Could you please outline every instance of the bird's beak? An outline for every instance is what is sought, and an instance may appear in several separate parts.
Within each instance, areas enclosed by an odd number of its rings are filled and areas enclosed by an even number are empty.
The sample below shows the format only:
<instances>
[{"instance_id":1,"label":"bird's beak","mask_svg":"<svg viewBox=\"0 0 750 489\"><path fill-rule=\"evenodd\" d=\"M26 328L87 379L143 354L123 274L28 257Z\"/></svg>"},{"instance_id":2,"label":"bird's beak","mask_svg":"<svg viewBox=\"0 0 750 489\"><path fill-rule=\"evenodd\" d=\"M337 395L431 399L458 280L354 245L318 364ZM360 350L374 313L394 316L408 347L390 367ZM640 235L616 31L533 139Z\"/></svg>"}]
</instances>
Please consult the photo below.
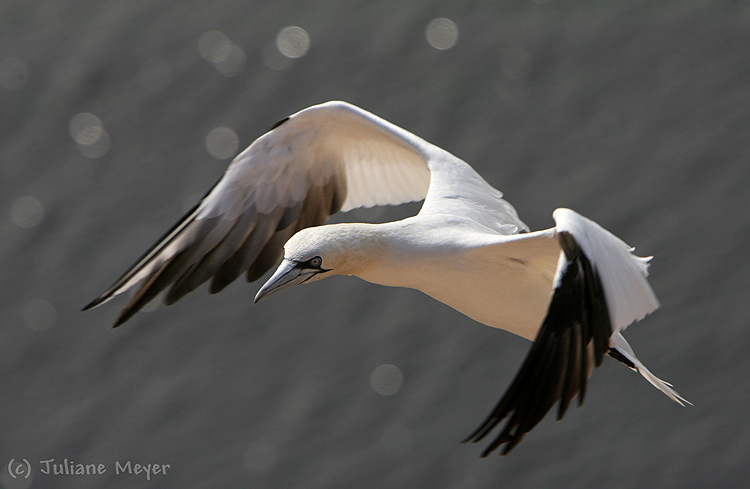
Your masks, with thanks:
<instances>
[{"instance_id":1,"label":"bird's beak","mask_svg":"<svg viewBox=\"0 0 750 489\"><path fill-rule=\"evenodd\" d=\"M303 283L321 270L305 268L299 263L286 259L284 259L270 279L263 285L254 298L254 303L258 303L261 300L283 289Z\"/></svg>"}]
</instances>

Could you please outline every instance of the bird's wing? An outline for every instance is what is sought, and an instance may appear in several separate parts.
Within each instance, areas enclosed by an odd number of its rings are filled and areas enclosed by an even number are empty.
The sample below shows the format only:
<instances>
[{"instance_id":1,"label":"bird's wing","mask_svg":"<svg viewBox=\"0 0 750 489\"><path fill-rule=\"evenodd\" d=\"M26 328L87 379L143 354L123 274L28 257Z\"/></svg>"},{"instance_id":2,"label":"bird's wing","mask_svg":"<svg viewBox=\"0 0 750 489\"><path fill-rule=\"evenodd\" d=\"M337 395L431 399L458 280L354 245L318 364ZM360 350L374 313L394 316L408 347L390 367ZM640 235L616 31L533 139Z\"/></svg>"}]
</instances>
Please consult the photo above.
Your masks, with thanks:
<instances>
[{"instance_id":1,"label":"bird's wing","mask_svg":"<svg viewBox=\"0 0 750 489\"><path fill-rule=\"evenodd\" d=\"M484 451L484 456L504 444L503 454L508 453L546 414L559 400L558 419L562 418L571 400L578 394L579 406L583 402L587 381L593 367L600 365L604 355L610 351L610 338L657 308L658 302L646 279L648 259L637 257L625 243L595 223L568 209L557 209L554 214L556 225L555 232L560 248L558 264L552 287L552 295L546 316L527 356L517 375L503 397L484 422L466 441L478 442L505 418L509 417L501 432ZM523 239L523 234L515 239Z\"/></svg>"},{"instance_id":2,"label":"bird's wing","mask_svg":"<svg viewBox=\"0 0 750 489\"><path fill-rule=\"evenodd\" d=\"M529 230L528 226L520 219L514 207L504 199L502 193L490 185L469 165L450 153L430 144L426 149L426 160L431 173L430 187L419 215L426 217L441 216L440 221L445 221L446 216L453 223L461 223L464 228L472 228L480 232L489 230L493 233L508 235Z\"/></svg>"},{"instance_id":3,"label":"bird's wing","mask_svg":"<svg viewBox=\"0 0 750 489\"><path fill-rule=\"evenodd\" d=\"M107 290L83 309L95 307L136 286L135 294L116 321L115 327L125 321L163 290L171 286L164 302L171 304L206 281L212 279L210 291L216 293L246 271L249 282L258 279L281 258L285 241L299 229L324 223L331 214L359 207L402 203L424 199L430 183L430 171L426 164L429 143L406 131L370 113L344 102L330 102L305 109L279 122L234 159L221 179L199 203Z\"/></svg>"}]
</instances>

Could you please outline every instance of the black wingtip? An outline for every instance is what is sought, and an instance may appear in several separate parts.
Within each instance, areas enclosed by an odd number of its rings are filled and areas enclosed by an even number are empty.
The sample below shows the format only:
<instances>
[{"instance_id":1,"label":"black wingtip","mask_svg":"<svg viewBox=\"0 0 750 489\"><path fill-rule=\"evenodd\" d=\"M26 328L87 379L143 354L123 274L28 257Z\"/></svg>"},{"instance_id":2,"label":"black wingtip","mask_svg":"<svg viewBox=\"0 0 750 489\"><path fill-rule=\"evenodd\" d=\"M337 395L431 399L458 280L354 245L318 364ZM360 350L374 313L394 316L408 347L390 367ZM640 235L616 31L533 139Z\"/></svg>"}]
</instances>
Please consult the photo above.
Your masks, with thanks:
<instances>
[{"instance_id":1,"label":"black wingtip","mask_svg":"<svg viewBox=\"0 0 750 489\"><path fill-rule=\"evenodd\" d=\"M500 446L505 445L499 453L500 456L505 456L520 442L524 435L520 434L513 435L506 431L504 431L489 445L485 448L481 455L482 458L485 458L500 447Z\"/></svg>"},{"instance_id":2,"label":"black wingtip","mask_svg":"<svg viewBox=\"0 0 750 489\"><path fill-rule=\"evenodd\" d=\"M116 328L120 326L126 322L136 314L140 308L126 307L120 314L114 322L111 327L112 329Z\"/></svg>"},{"instance_id":3,"label":"black wingtip","mask_svg":"<svg viewBox=\"0 0 750 489\"><path fill-rule=\"evenodd\" d=\"M549 307L538 334L520 370L502 398L485 421L464 442L478 442L491 432L499 423L509 416L500 434L486 447L481 456L485 457L497 449L506 456L559 401L557 419L562 419L574 398L578 396L578 406L582 405L585 398L588 379L592 369L601 364L603 356L609 351L608 342L612 332L609 313L601 280L596 270L572 235L563 231L558 235L561 248L568 263L559 270L558 284L552 296Z\"/></svg>"},{"instance_id":4,"label":"black wingtip","mask_svg":"<svg viewBox=\"0 0 750 489\"><path fill-rule=\"evenodd\" d=\"M506 416L500 417L495 416L495 410L477 429L476 429L467 437L460 443L476 443L484 439L487 434Z\"/></svg>"},{"instance_id":5,"label":"black wingtip","mask_svg":"<svg viewBox=\"0 0 750 489\"><path fill-rule=\"evenodd\" d=\"M100 305L108 299L108 297L104 296L100 296L95 299L89 303L81 309L82 312L85 311L92 309Z\"/></svg>"}]
</instances>

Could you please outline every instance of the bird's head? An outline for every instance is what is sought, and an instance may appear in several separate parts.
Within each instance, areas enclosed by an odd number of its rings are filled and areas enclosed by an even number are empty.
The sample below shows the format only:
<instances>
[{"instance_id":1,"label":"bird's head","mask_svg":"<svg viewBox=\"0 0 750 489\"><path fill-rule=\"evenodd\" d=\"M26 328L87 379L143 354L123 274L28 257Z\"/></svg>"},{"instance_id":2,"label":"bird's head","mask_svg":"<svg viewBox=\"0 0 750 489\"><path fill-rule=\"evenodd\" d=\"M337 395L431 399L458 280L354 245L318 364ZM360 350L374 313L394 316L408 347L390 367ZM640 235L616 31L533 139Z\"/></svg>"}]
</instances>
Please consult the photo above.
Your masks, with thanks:
<instances>
[{"instance_id":1,"label":"bird's head","mask_svg":"<svg viewBox=\"0 0 750 489\"><path fill-rule=\"evenodd\" d=\"M352 224L336 224L303 229L290 238L284 246L284 258L273 275L259 290L254 301L256 303L274 293L291 286L316 281L334 275L351 275L369 261L367 257L371 255L372 244L368 238L370 233L364 232L360 226Z\"/></svg>"}]
</instances>

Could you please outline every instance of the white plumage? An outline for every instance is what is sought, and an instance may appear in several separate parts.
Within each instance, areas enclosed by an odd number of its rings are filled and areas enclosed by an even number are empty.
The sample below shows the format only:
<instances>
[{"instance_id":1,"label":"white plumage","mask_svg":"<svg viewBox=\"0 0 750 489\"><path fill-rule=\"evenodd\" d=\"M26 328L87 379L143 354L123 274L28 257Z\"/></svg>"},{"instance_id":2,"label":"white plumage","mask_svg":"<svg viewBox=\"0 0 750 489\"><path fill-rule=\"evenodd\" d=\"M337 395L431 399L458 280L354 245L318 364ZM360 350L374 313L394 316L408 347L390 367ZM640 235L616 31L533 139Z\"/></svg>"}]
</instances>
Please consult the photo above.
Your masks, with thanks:
<instances>
[{"instance_id":1,"label":"white plumage","mask_svg":"<svg viewBox=\"0 0 750 489\"><path fill-rule=\"evenodd\" d=\"M637 257L625 243L595 223L566 208L554 211L555 228L530 233L512 206L465 162L436 146L368 112L344 102L330 102L302 110L278 123L234 159L223 177L208 195L111 287L85 308L94 307L133 287L137 291L114 325L121 324L164 289L170 288L164 302L170 304L209 279L214 293L244 273L253 282L283 258L275 273L258 292L256 301L284 288L338 274L357 276L374 283L418 289L483 324L512 332L535 342L514 381L490 416L467 440L482 440L502 419L509 419L484 454L504 445L505 454L558 402L560 419L576 394L582 403L589 375L606 353L626 364L679 404L688 402L640 363L621 333L629 325L655 310L659 304L646 279L648 259ZM361 207L402 203L425 199L418 215L392 223L322 225L333 212Z\"/></svg>"}]
</instances>

